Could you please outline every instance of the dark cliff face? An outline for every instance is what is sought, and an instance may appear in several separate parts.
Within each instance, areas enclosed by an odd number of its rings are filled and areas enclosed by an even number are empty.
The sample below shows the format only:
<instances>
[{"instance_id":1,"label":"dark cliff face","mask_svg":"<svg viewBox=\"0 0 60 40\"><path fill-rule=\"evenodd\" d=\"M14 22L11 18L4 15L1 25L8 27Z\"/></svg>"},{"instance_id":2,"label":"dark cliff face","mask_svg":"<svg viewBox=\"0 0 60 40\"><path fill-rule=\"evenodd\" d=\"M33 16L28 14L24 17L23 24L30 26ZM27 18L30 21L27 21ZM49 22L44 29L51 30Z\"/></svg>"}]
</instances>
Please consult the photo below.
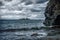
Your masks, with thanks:
<instances>
[{"instance_id":1,"label":"dark cliff face","mask_svg":"<svg viewBox=\"0 0 60 40\"><path fill-rule=\"evenodd\" d=\"M49 4L48 2L45 12L45 16L46 18L44 23L46 26L59 25L60 25L60 20L59 22L60 18L60 0L49 0Z\"/></svg>"}]
</instances>

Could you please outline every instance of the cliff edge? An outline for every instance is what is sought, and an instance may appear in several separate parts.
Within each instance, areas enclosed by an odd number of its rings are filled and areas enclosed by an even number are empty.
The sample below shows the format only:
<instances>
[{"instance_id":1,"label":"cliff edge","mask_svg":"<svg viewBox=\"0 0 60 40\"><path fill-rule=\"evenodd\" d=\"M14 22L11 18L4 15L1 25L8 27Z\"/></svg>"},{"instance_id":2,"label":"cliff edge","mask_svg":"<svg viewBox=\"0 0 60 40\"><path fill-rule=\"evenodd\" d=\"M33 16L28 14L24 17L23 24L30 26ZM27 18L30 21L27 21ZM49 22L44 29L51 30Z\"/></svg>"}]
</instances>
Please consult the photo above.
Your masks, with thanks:
<instances>
[{"instance_id":1,"label":"cliff edge","mask_svg":"<svg viewBox=\"0 0 60 40\"><path fill-rule=\"evenodd\" d=\"M60 25L60 0L49 0L49 1L46 8L45 13L44 13L46 18L44 22L45 25L47 26L51 26Z\"/></svg>"}]
</instances>

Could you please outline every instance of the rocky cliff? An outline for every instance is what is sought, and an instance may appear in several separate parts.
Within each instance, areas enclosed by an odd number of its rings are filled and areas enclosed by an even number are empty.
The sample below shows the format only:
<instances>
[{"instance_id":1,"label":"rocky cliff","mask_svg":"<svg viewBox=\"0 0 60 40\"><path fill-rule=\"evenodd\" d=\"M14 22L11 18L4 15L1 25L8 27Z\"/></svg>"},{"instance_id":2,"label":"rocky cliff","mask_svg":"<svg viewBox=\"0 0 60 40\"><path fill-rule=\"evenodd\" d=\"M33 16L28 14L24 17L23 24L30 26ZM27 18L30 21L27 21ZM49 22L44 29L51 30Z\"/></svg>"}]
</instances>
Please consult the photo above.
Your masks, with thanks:
<instances>
[{"instance_id":1,"label":"rocky cliff","mask_svg":"<svg viewBox=\"0 0 60 40\"><path fill-rule=\"evenodd\" d=\"M60 25L60 0L49 0L49 1L46 8L45 13L44 13L46 18L44 23L46 26L59 25Z\"/></svg>"}]
</instances>

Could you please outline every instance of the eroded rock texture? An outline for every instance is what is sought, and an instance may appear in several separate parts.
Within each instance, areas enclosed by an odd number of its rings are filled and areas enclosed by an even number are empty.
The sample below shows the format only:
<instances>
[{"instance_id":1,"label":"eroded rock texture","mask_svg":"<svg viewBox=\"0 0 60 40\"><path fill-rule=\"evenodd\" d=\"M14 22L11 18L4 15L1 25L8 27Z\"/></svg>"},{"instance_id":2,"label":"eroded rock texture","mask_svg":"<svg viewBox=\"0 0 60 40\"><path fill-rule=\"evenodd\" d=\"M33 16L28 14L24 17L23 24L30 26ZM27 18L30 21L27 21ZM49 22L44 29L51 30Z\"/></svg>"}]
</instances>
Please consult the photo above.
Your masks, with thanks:
<instances>
[{"instance_id":1,"label":"eroded rock texture","mask_svg":"<svg viewBox=\"0 0 60 40\"><path fill-rule=\"evenodd\" d=\"M60 25L60 0L49 0L49 3L48 3L46 8L45 15L46 18L44 23L46 26L59 25Z\"/></svg>"}]
</instances>

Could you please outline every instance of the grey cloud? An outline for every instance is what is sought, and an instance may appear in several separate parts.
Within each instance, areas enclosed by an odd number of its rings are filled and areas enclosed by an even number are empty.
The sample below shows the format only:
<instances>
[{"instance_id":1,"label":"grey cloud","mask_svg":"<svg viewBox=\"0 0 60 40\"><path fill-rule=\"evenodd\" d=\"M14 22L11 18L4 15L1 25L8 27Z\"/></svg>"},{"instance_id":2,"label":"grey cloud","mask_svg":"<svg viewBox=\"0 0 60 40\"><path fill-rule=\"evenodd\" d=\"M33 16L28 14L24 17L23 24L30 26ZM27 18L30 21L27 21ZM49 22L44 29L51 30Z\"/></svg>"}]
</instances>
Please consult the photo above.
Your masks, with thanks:
<instances>
[{"instance_id":1,"label":"grey cloud","mask_svg":"<svg viewBox=\"0 0 60 40\"><path fill-rule=\"evenodd\" d=\"M4 8L4 9L2 9L2 11L0 13L3 13L1 14L2 15L2 18L6 18L6 19L9 19L10 18L10 19L16 18L16 19L21 19L21 18L40 19L43 18L44 19L44 15L43 13L47 3L45 2L45 3L41 3L41 4L34 4L32 3L32 0L25 0L23 1L21 0L22 2L21 3L19 2L20 0L16 0L12 2L9 2L9 3L5 3L6 5L3 6L2 8ZM39 1L39 0L37 0L37 1L36 0L33 0L33 1L36 1L36 2ZM42 0L40 0L41 2ZM15 2L17 2L15 3ZM9 15L7 16L7 15ZM15 15L13 16L13 15ZM6 16L4 17L4 16ZM44 1L44 0L43 0ZM13 3L14 2L14 3ZM31 3L32 3L32 4ZM11 15L11 16L10 16Z\"/></svg>"}]
</instances>

